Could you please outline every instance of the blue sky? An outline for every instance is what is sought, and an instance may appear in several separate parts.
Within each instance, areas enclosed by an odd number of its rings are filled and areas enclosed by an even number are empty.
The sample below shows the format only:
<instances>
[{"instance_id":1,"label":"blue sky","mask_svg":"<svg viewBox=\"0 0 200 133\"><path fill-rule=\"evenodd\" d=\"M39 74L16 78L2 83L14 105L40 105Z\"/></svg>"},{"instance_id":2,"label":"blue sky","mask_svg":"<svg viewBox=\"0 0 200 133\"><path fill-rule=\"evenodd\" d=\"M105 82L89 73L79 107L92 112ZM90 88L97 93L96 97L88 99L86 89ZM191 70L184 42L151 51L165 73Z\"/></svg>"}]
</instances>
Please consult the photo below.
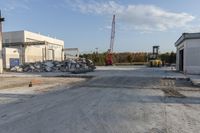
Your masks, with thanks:
<instances>
[{"instance_id":1,"label":"blue sky","mask_svg":"<svg viewBox=\"0 0 200 133\"><path fill-rule=\"evenodd\" d=\"M106 51L109 47L111 27L112 15L114 12L116 15L116 36L114 48L114 51L119 52L123 52L127 51L134 52L150 52L153 45L160 45L162 52L171 51L175 51L174 43L180 36L184 32L200 32L200 14L199 10L200 0L55 0L0 0L0 8L6 20L4 23L4 31L28 30L35 32L39 32L42 34L65 40L65 47L78 47L83 52L90 52L98 48L100 52Z\"/></svg>"}]
</instances>

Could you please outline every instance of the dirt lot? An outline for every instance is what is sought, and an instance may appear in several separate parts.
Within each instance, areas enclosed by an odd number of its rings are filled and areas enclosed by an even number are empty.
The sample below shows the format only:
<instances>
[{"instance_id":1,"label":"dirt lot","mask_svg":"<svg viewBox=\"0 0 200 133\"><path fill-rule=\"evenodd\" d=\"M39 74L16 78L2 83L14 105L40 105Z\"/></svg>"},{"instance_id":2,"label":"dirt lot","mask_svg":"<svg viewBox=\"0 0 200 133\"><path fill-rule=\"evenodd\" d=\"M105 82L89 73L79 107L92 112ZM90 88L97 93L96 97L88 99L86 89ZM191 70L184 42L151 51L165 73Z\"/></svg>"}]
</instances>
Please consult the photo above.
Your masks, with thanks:
<instances>
[{"instance_id":1,"label":"dirt lot","mask_svg":"<svg viewBox=\"0 0 200 133\"><path fill-rule=\"evenodd\" d=\"M20 102L32 97L46 93L52 92L60 90L69 88L76 85L81 84L81 83L86 81L88 79L80 78L64 78L56 77L58 78L52 77L0 77L0 83L1 81L0 88L0 106L6 104L14 102ZM30 87L28 86L33 85Z\"/></svg>"},{"instance_id":2,"label":"dirt lot","mask_svg":"<svg viewBox=\"0 0 200 133\"><path fill-rule=\"evenodd\" d=\"M86 80L82 78L64 78L56 77L58 78L52 77L0 77L1 84L0 85L0 90L5 89L10 89L18 87L29 87L30 81L32 85L33 86L37 86L37 87L41 86L50 85L53 87L59 85L65 86L66 85L74 85L76 83L81 82Z\"/></svg>"},{"instance_id":3,"label":"dirt lot","mask_svg":"<svg viewBox=\"0 0 200 133\"><path fill-rule=\"evenodd\" d=\"M74 133L196 133L200 131L200 88L192 85L191 82L184 78L184 75L166 70L157 68L155 69L144 68L144 67L134 69L132 68L118 68L101 68L90 75L96 76L95 77L71 88L66 85L62 85L54 87L50 90L56 90L49 93L42 93L42 95L35 94L35 95L25 92L21 95L21 91L15 91L10 95L4 92L4 88L1 92L0 98L7 97L14 99L19 97L23 99L18 102L11 102L0 105L0 129L1 133ZM42 82L41 84L54 82L63 84L72 79L65 78L61 81L58 81L58 78L52 78ZM31 79L27 79L25 85L26 87L30 80ZM12 89L7 85L8 90ZM9 78L3 80L8 81ZM44 88L40 84L39 87Z\"/></svg>"}]
</instances>

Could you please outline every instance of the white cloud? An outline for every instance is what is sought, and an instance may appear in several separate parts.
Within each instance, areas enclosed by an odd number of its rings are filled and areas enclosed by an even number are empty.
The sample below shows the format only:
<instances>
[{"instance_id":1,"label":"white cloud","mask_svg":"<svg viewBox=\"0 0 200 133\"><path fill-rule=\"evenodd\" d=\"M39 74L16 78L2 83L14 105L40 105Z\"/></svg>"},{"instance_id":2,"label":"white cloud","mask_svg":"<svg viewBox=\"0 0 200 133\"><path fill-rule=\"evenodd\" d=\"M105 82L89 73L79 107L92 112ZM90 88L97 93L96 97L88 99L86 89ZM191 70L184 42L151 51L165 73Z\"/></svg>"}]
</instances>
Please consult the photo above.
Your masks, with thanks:
<instances>
[{"instance_id":1,"label":"white cloud","mask_svg":"<svg viewBox=\"0 0 200 133\"><path fill-rule=\"evenodd\" d=\"M17 0L2 0L0 4L2 4L3 9L5 12L9 12L14 10L17 9L29 9L29 6L28 5L30 0L19 0L21 1Z\"/></svg>"},{"instance_id":2,"label":"white cloud","mask_svg":"<svg viewBox=\"0 0 200 133\"><path fill-rule=\"evenodd\" d=\"M184 28L182 31L182 32L187 33L191 33L200 32L200 25L189 25L185 27Z\"/></svg>"},{"instance_id":3,"label":"white cloud","mask_svg":"<svg viewBox=\"0 0 200 133\"><path fill-rule=\"evenodd\" d=\"M83 13L89 13L94 14L107 15L116 14L119 22L126 24L126 29L131 29L143 31L164 31L169 29L187 27L189 22L192 22L195 18L194 16L187 13L179 13L168 11L165 10L153 5L122 5L118 3L115 1L108 1L106 2L101 0L97 2L97 0L66 0L68 4L70 4L73 8L74 9L79 11Z\"/></svg>"}]
</instances>

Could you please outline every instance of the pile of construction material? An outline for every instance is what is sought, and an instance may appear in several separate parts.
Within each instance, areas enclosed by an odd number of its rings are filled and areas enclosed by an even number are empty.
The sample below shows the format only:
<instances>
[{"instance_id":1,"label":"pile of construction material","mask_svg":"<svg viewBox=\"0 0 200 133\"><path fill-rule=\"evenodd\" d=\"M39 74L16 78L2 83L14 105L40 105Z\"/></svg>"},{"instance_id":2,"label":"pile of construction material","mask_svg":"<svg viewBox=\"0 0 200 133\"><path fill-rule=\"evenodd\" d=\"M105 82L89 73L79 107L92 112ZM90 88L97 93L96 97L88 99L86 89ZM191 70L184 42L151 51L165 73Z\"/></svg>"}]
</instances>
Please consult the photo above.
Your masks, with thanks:
<instances>
[{"instance_id":1,"label":"pile of construction material","mask_svg":"<svg viewBox=\"0 0 200 133\"><path fill-rule=\"evenodd\" d=\"M46 61L42 62L28 63L18 66L16 66L10 69L11 71L18 72L64 72L81 73L93 71L96 68L91 60L85 59L83 58L75 60L71 59L70 59L63 61Z\"/></svg>"}]
</instances>

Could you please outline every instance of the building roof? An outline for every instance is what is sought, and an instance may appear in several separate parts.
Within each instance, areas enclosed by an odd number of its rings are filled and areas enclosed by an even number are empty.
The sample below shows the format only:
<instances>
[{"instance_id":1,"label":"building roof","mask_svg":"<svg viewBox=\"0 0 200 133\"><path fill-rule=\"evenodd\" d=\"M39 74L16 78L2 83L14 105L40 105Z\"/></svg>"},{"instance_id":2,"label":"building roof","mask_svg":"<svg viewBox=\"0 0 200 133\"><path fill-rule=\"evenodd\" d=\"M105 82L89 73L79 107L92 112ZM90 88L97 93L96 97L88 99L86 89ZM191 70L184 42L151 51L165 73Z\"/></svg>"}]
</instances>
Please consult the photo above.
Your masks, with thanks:
<instances>
[{"instance_id":1,"label":"building roof","mask_svg":"<svg viewBox=\"0 0 200 133\"><path fill-rule=\"evenodd\" d=\"M39 42L43 41L48 42L50 44L55 44L59 45L64 46L64 41L56 38L54 37L46 36L39 33L36 33L24 30L19 30L21 31L15 31L3 32L3 35L5 39L10 39L12 40L10 41L15 43L18 42L27 41L28 40L24 40L23 38L27 38L34 41L41 41ZM12 38L14 38L15 40L13 41ZM16 37L18 39L16 42ZM19 38L21 38L21 40L19 41ZM7 38L5 37L6 35L7 37ZM22 36L17 36L20 35Z\"/></svg>"},{"instance_id":2,"label":"building roof","mask_svg":"<svg viewBox=\"0 0 200 133\"><path fill-rule=\"evenodd\" d=\"M176 48L178 46L184 41L188 39L200 39L200 33L183 33L181 37L175 42L175 43Z\"/></svg>"},{"instance_id":3,"label":"building roof","mask_svg":"<svg viewBox=\"0 0 200 133\"><path fill-rule=\"evenodd\" d=\"M21 42L7 43L3 43L3 47L16 46L24 46L22 47L26 46L37 45L42 45L49 44L47 42L43 41L39 41L35 42Z\"/></svg>"}]
</instances>

